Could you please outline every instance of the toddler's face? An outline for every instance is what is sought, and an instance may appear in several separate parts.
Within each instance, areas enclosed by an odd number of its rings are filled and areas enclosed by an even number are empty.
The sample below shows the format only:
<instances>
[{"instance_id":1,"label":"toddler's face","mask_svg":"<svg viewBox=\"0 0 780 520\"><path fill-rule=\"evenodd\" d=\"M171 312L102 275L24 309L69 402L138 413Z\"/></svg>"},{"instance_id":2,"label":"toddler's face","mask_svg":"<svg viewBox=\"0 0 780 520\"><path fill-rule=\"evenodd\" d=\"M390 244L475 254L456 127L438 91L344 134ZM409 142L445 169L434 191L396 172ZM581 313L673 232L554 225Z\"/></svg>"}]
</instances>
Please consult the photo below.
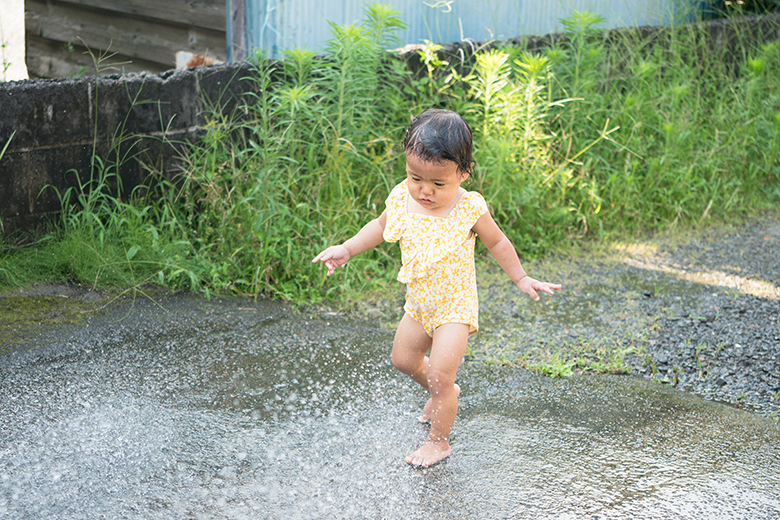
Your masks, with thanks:
<instances>
[{"instance_id":1,"label":"toddler's face","mask_svg":"<svg viewBox=\"0 0 780 520\"><path fill-rule=\"evenodd\" d=\"M469 173L460 173L455 162L446 160L442 163L423 161L414 154L406 153L407 186L413 200L419 207L422 213L437 216L446 216L459 196L461 183L468 178Z\"/></svg>"}]
</instances>

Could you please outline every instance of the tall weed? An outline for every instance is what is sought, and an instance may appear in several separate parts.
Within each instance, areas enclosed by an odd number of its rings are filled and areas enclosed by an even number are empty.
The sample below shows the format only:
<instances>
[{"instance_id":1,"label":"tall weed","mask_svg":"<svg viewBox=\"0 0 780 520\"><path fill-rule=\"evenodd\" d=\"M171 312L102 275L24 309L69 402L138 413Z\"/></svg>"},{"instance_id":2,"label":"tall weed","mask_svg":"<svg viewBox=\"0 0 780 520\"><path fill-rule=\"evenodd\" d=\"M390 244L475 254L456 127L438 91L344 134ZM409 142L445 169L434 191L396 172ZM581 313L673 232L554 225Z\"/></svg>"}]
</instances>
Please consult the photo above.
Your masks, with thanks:
<instances>
[{"instance_id":1,"label":"tall weed","mask_svg":"<svg viewBox=\"0 0 780 520\"><path fill-rule=\"evenodd\" d=\"M384 49L396 45L393 33L404 25L394 10L372 4L361 23L333 27L328 55L319 57L306 50L289 51L279 63L256 54L251 77L256 87L230 115L214 110L199 141L186 148L176 180L157 179L153 185L123 198L114 188L123 155L95 159L88 180L62 195L63 232L51 235L36 251L42 267L70 281L127 286L151 281L172 287L273 296L301 301L359 295L394 278L398 262L395 248L376 248L339 270L340 283L325 283L325 275L309 261L324 246L344 240L381 211L387 192L404 177L403 133L411 117L426 107L450 108L465 115L474 131L476 168L467 187L484 193L498 222L524 255L540 255L564 242L693 227L760 211L780 199L780 42L752 44L757 38L740 35L727 45L713 43L704 25L681 25L660 29L648 40L640 30L600 31L601 19L588 13L574 13L564 21L565 35L544 49L531 52L521 45L478 49L472 63L440 54L442 49L429 42L419 51L423 69L418 76ZM0 258L0 273L11 274L14 254Z\"/></svg>"},{"instance_id":2,"label":"tall weed","mask_svg":"<svg viewBox=\"0 0 780 520\"><path fill-rule=\"evenodd\" d=\"M712 217L723 218L764 207L773 200L762 195L761 185L777 186L777 156L772 156L772 144L778 135L772 119L780 110L778 92L774 86L780 78L780 66L765 67L761 64L778 59L774 46L735 49L744 59L726 46L713 45L702 25L688 25L666 29L658 33L653 46L637 46L637 37L627 32L612 46L609 65L615 73L603 87L609 94L587 118L595 121L609 116L621 129L613 136L623 147L601 150L612 152L607 154L592 153L599 162L600 192L604 202L603 225L630 233L674 227L680 224L695 226Z\"/></svg>"},{"instance_id":3,"label":"tall weed","mask_svg":"<svg viewBox=\"0 0 780 520\"><path fill-rule=\"evenodd\" d=\"M399 102L394 106L382 100L399 100L399 86L387 76L392 65L385 49L393 40L393 31L403 26L396 12L381 6L370 6L363 23L332 27L333 37L328 46L330 53L318 60L307 50L288 51L281 65L267 60L262 54L255 55L252 78L257 87L232 119L211 121L199 145L189 148L182 171L182 187L171 203L184 202L186 218L196 237L198 251L207 251L214 264L212 283L217 287L255 296L261 293L292 299L321 297L323 273L309 265L313 251L356 231L378 208L397 179L398 151L397 138L413 110ZM359 269L378 277L388 277L380 251L359 264ZM342 287L353 288L351 270L347 269ZM367 282L362 274L358 286Z\"/></svg>"},{"instance_id":4,"label":"tall weed","mask_svg":"<svg viewBox=\"0 0 780 520\"><path fill-rule=\"evenodd\" d=\"M168 286L208 290L191 266L192 248L185 228L166 225L161 218L169 213L171 209L150 196L166 185L162 182L155 183L155 189L137 188L126 194L122 186L121 171L128 161L140 159L142 136L129 134L125 128L129 112L107 138L105 156L98 154L98 115L100 82L94 82L94 116L91 160L87 171L69 170L64 177L73 180L72 186L61 193L55 186L46 186L41 190L54 190L61 204L60 225L28 247L6 246L4 255L0 259L0 286L17 285L39 281L61 282L137 289L150 282L166 282ZM97 55L89 50L98 75L104 62L112 56L108 51ZM131 108L145 102L139 98L141 88L131 97ZM187 272L186 281L171 274Z\"/></svg>"}]
</instances>

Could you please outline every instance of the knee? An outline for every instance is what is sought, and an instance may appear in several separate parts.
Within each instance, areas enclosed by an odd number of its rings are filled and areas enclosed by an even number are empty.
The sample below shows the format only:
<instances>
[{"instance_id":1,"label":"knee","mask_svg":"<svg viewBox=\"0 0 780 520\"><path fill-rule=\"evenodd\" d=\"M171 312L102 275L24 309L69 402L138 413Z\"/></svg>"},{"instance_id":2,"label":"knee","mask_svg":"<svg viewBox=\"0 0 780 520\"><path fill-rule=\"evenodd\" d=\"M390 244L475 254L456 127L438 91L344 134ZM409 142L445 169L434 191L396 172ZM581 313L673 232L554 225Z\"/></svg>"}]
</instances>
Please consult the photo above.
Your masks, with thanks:
<instances>
[{"instance_id":1,"label":"knee","mask_svg":"<svg viewBox=\"0 0 780 520\"><path fill-rule=\"evenodd\" d=\"M446 394L454 389L455 376L446 371L436 369L430 366L427 376L428 388L432 396Z\"/></svg>"},{"instance_id":2,"label":"knee","mask_svg":"<svg viewBox=\"0 0 780 520\"><path fill-rule=\"evenodd\" d=\"M414 367L411 366L409 359L399 355L394 351L391 355L391 362L394 367L404 374L409 375L414 372Z\"/></svg>"}]
</instances>

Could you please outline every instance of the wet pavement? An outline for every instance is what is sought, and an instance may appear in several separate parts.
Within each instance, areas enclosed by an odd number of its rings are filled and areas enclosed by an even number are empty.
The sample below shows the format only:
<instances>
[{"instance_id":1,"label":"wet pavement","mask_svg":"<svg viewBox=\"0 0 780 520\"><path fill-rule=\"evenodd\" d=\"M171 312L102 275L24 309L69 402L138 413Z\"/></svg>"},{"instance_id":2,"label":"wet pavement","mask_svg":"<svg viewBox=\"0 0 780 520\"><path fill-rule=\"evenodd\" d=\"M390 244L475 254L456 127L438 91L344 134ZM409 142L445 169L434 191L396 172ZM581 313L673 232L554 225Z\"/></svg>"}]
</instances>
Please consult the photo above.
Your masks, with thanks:
<instances>
[{"instance_id":1,"label":"wet pavement","mask_svg":"<svg viewBox=\"0 0 780 520\"><path fill-rule=\"evenodd\" d=\"M635 376L581 376L553 380L518 369L466 362L460 370L461 406L452 435L453 455L446 462L425 470L411 469L402 459L422 443L428 431L415 419L426 398L388 363L393 332L337 315L312 315L275 302L226 299L207 301L195 296L171 296L154 303L143 299L126 303L81 325L65 325L5 347L0 353L0 518L257 519L384 518L388 519L663 518L780 519L780 424L769 419Z\"/></svg>"}]
</instances>

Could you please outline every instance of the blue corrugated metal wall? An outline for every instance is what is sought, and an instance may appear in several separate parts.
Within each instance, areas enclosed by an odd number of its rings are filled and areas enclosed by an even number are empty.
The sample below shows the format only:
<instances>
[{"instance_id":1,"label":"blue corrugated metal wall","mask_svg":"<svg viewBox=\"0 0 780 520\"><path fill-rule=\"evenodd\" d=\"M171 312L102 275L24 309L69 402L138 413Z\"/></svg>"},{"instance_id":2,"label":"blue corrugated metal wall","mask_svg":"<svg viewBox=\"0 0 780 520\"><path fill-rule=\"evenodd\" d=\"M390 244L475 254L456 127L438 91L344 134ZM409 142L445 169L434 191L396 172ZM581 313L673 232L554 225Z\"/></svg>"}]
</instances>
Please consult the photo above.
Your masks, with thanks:
<instances>
[{"instance_id":1,"label":"blue corrugated metal wall","mask_svg":"<svg viewBox=\"0 0 780 520\"><path fill-rule=\"evenodd\" d=\"M689 0L393 0L379 1L401 12L408 28L398 34L404 43L420 43L425 39L440 43L446 43L468 39L479 41L509 39L524 35L541 35L562 30L559 19L569 16L570 11L587 11L604 17L606 21L600 28L651 25L665 25L695 19L706 2ZM250 47L264 47L273 58L285 49L302 47L321 52L330 35L329 21L339 24L350 24L362 18L366 3L364 0L245 0L247 40Z\"/></svg>"}]
</instances>

